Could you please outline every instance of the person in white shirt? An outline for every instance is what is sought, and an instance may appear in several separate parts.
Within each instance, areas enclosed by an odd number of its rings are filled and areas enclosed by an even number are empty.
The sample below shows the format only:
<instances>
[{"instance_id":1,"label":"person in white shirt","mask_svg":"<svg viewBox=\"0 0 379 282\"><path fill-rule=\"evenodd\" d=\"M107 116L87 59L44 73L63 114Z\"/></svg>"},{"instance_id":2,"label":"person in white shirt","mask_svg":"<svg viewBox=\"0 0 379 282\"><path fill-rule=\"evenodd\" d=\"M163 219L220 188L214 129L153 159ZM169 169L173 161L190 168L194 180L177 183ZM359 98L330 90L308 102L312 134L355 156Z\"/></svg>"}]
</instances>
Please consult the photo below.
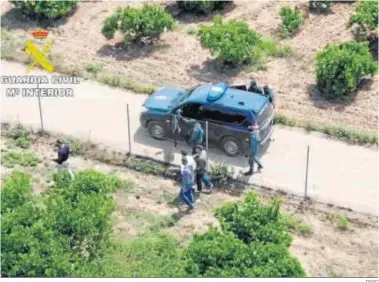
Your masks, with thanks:
<instances>
[{"instance_id":1,"label":"person in white shirt","mask_svg":"<svg viewBox=\"0 0 379 282\"><path fill-rule=\"evenodd\" d=\"M181 151L182 157L187 159L187 165L191 171L193 178L193 184L195 180L196 162L193 156L189 155L184 151ZM181 165L181 174L183 174L184 166L185 165Z\"/></svg>"}]
</instances>

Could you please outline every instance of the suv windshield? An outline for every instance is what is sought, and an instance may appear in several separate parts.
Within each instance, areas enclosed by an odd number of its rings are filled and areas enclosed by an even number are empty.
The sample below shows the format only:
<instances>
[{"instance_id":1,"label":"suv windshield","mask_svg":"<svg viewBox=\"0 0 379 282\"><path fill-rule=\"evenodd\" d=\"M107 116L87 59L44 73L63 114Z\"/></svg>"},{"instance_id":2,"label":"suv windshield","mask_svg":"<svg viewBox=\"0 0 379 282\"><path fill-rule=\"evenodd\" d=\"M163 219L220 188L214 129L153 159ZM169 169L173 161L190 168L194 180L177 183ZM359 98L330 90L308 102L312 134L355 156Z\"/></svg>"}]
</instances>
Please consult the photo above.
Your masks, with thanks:
<instances>
[{"instance_id":1,"label":"suv windshield","mask_svg":"<svg viewBox=\"0 0 379 282\"><path fill-rule=\"evenodd\" d=\"M190 96L194 90L196 90L198 86L197 86L179 94L172 102L170 106L170 108L172 107L176 107L182 102Z\"/></svg>"}]
</instances>

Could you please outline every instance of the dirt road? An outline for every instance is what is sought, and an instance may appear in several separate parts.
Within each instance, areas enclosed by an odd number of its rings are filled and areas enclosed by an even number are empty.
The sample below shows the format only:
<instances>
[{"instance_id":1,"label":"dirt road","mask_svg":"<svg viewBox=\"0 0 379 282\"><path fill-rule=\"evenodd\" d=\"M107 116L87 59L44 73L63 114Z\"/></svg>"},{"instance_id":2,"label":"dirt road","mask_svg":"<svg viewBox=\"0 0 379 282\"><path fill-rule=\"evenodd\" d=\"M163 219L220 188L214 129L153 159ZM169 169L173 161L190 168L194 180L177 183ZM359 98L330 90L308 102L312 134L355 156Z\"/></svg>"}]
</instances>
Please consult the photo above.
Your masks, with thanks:
<instances>
[{"instance_id":1,"label":"dirt road","mask_svg":"<svg viewBox=\"0 0 379 282\"><path fill-rule=\"evenodd\" d=\"M313 199L346 207L362 212L378 215L378 179L377 175L378 167L376 150L350 145L337 141L329 140L318 134L308 134L298 130L285 128L277 128L274 134L275 140L261 159L265 167L261 174L256 174L249 178L241 177L247 182L262 185L304 196L306 154L308 144L310 151L308 185L308 195ZM76 85L60 84L39 85L40 88L72 88L74 92L74 97L47 97L41 99L43 122L45 130L80 137L89 138L94 142L113 147L117 150L128 151L128 140L126 104L129 103L132 147L132 153L153 157L161 160L172 151L172 142L153 141L139 125L139 110L147 96L134 94L128 91L113 88L90 81L83 81ZM38 99L19 95L15 97L7 97L7 88L36 88L36 84L23 85L11 84L2 84L1 99L1 122L18 122L40 128L40 117ZM212 150L209 155L211 161L221 161L227 163L238 175L247 165L247 159L243 157L239 158L230 158L216 150ZM25 75L26 66L2 61L2 76ZM190 150L187 146L181 145L174 152L174 163L180 163L180 149ZM47 75L43 71L33 70L29 75Z\"/></svg>"}]
</instances>

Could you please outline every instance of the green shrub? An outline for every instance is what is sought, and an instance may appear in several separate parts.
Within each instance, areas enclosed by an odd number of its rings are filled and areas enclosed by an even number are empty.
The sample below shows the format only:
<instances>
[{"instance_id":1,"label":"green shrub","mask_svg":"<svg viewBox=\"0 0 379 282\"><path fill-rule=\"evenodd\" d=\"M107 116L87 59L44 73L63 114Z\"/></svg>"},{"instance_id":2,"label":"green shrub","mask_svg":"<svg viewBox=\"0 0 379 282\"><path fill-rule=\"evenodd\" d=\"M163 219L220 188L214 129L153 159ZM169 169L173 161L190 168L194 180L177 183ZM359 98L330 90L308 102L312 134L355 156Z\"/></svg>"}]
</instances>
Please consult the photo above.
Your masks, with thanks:
<instances>
[{"instance_id":1,"label":"green shrub","mask_svg":"<svg viewBox=\"0 0 379 282\"><path fill-rule=\"evenodd\" d=\"M93 62L92 62L87 65L87 71L91 73L95 74L99 73L102 69L103 65L99 63Z\"/></svg>"},{"instance_id":2,"label":"green shrub","mask_svg":"<svg viewBox=\"0 0 379 282\"><path fill-rule=\"evenodd\" d=\"M309 1L309 6L310 10L319 13L326 13L330 11L330 8L333 3L331 0L313 0Z\"/></svg>"},{"instance_id":3,"label":"green shrub","mask_svg":"<svg viewBox=\"0 0 379 282\"><path fill-rule=\"evenodd\" d=\"M222 163L216 163L211 166L210 173L209 173L212 180L217 186L223 187L227 187L232 184L231 183L232 181L231 174L228 170L228 166Z\"/></svg>"},{"instance_id":4,"label":"green shrub","mask_svg":"<svg viewBox=\"0 0 379 282\"><path fill-rule=\"evenodd\" d=\"M174 26L174 20L170 14L166 13L162 7L158 5L145 4L142 8L134 8L128 7L123 9L119 8L115 15L108 17L105 21L102 32L107 39L112 39L117 29L120 30L124 36L124 44L127 45L132 41L145 39L146 40L152 41L160 37L161 34L166 30L171 30Z\"/></svg>"},{"instance_id":5,"label":"green shrub","mask_svg":"<svg viewBox=\"0 0 379 282\"><path fill-rule=\"evenodd\" d=\"M369 46L371 51L377 54L378 50L378 35L377 31L378 27L378 2L374 1L361 0L357 6L355 14L350 17L348 25L350 27L355 25L355 28L353 29L354 35L357 41L369 41Z\"/></svg>"},{"instance_id":6,"label":"green shrub","mask_svg":"<svg viewBox=\"0 0 379 282\"><path fill-rule=\"evenodd\" d=\"M362 77L368 75L374 75L377 71L377 65L372 58L368 48L368 43L364 42L360 43L351 42L348 42L337 45L329 44L321 51L316 55L316 73L317 85L322 95L325 97L333 99L339 98L356 89Z\"/></svg>"},{"instance_id":7,"label":"green shrub","mask_svg":"<svg viewBox=\"0 0 379 282\"><path fill-rule=\"evenodd\" d=\"M11 138L16 139L24 137L24 138L28 138L30 134L30 131L20 124L19 124L9 130L8 136Z\"/></svg>"},{"instance_id":8,"label":"green shrub","mask_svg":"<svg viewBox=\"0 0 379 282\"><path fill-rule=\"evenodd\" d=\"M289 246L292 239L290 235L285 231L283 222L280 219L279 213L280 203L277 199L271 205L265 205L261 204L254 193L249 193L243 201L228 203L224 205L216 211L216 216L219 220L222 228L225 231L232 231L241 240L248 244L254 242L258 242L262 244L270 244L268 243L282 244Z\"/></svg>"},{"instance_id":9,"label":"green shrub","mask_svg":"<svg viewBox=\"0 0 379 282\"><path fill-rule=\"evenodd\" d=\"M25 166L37 166L39 162L40 164L40 159L33 153L19 152L11 151L13 152L8 152L2 155L1 159L4 166L9 167L13 167L16 165Z\"/></svg>"},{"instance_id":10,"label":"green shrub","mask_svg":"<svg viewBox=\"0 0 379 282\"><path fill-rule=\"evenodd\" d=\"M154 234L150 233L128 242L117 242L113 241L102 258L82 267L73 274L74 277L144 277L148 278L155 277L186 277L183 265L184 263L181 256L181 250L178 241L172 235L162 233Z\"/></svg>"},{"instance_id":11,"label":"green shrub","mask_svg":"<svg viewBox=\"0 0 379 282\"><path fill-rule=\"evenodd\" d=\"M27 140L27 137L18 137L20 138L16 139L16 145L21 148L25 149L29 148L29 144L30 145L28 138Z\"/></svg>"},{"instance_id":12,"label":"green shrub","mask_svg":"<svg viewBox=\"0 0 379 282\"><path fill-rule=\"evenodd\" d=\"M22 172L17 171L13 171L10 175L4 178L2 186L1 195L1 213L3 214L7 211L15 208L22 205L30 200L32 191L31 184L32 183L30 175Z\"/></svg>"},{"instance_id":13,"label":"green shrub","mask_svg":"<svg viewBox=\"0 0 379 282\"><path fill-rule=\"evenodd\" d=\"M280 33L282 37L286 37L290 36L296 32L304 21L304 19L300 11L289 6L283 6L280 11L280 15L282 19L282 23L280 31Z\"/></svg>"},{"instance_id":14,"label":"green shrub","mask_svg":"<svg viewBox=\"0 0 379 282\"><path fill-rule=\"evenodd\" d=\"M291 257L286 246L273 244L272 243L264 245L259 243L254 243L249 245L245 244L231 233L224 233L212 228L204 234L194 236L186 252L186 270L191 277L304 277L305 273L297 259Z\"/></svg>"},{"instance_id":15,"label":"green shrub","mask_svg":"<svg viewBox=\"0 0 379 282\"><path fill-rule=\"evenodd\" d=\"M224 23L221 16L216 16L213 20L213 25L209 26L201 25L199 32L200 41L203 47L210 49L212 55L217 57L223 64L240 65L247 63L256 62L260 61L262 55L260 35L254 31L250 29L247 23L242 21L232 20Z\"/></svg>"},{"instance_id":16,"label":"green shrub","mask_svg":"<svg viewBox=\"0 0 379 282\"><path fill-rule=\"evenodd\" d=\"M221 10L225 8L228 4L232 2L233 1L211 1L207 0L197 1L190 1L187 0L183 1L177 1L177 4L180 9L186 12L190 12L199 14L203 14L207 15L213 11L216 10Z\"/></svg>"},{"instance_id":17,"label":"green shrub","mask_svg":"<svg viewBox=\"0 0 379 282\"><path fill-rule=\"evenodd\" d=\"M307 235L311 233L312 231L312 227L309 225L291 216L287 215L281 215L281 217L280 219L284 225L287 230L288 231L298 233L302 235Z\"/></svg>"},{"instance_id":18,"label":"green shrub","mask_svg":"<svg viewBox=\"0 0 379 282\"><path fill-rule=\"evenodd\" d=\"M23 0L25 1L12 1L12 3L15 7L19 9L25 14L32 17L42 19L57 19L61 17L67 16L76 6L78 1L76 0L55 1L51 0L41 1L29 1Z\"/></svg>"}]
</instances>

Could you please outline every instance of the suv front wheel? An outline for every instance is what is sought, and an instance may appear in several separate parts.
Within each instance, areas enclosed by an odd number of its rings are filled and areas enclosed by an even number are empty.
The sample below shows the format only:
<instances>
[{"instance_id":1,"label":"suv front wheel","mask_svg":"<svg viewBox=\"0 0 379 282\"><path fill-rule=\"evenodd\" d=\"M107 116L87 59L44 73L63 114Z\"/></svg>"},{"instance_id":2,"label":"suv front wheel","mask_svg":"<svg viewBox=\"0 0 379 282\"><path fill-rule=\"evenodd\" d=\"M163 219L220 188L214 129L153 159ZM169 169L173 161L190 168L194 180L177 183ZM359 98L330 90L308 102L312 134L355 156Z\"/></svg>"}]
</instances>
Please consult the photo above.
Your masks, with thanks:
<instances>
[{"instance_id":1,"label":"suv front wheel","mask_svg":"<svg viewBox=\"0 0 379 282\"><path fill-rule=\"evenodd\" d=\"M221 147L226 154L230 156L237 156L241 153L242 149L242 145L239 139L236 138L231 136L227 136L229 137L224 137L221 142Z\"/></svg>"},{"instance_id":2,"label":"suv front wheel","mask_svg":"<svg viewBox=\"0 0 379 282\"><path fill-rule=\"evenodd\" d=\"M150 123L149 121L148 128L149 134L154 138L159 140L163 140L167 139L166 129L165 125L162 122L152 121Z\"/></svg>"}]
</instances>

